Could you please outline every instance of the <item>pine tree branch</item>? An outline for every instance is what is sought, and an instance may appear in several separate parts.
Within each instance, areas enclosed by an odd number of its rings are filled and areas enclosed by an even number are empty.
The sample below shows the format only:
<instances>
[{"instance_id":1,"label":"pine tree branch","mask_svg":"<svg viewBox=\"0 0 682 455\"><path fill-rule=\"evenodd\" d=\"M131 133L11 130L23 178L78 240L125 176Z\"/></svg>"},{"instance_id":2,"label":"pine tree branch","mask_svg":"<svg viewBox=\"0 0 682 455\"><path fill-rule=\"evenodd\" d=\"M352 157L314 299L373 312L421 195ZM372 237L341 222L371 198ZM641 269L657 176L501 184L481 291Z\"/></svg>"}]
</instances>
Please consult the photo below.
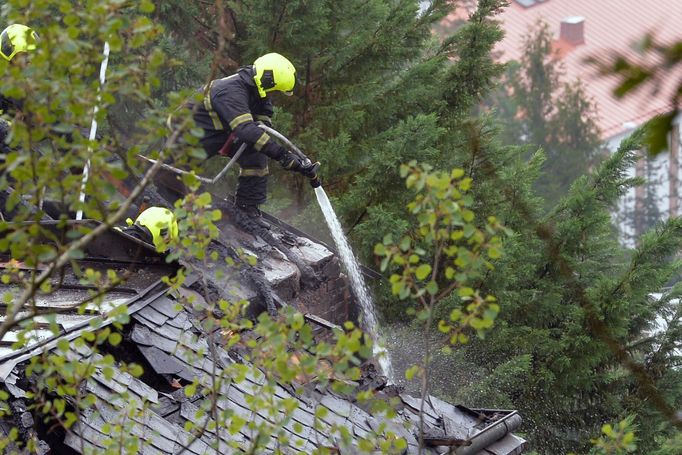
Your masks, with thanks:
<instances>
[{"instance_id":1,"label":"pine tree branch","mask_svg":"<svg viewBox=\"0 0 682 455\"><path fill-rule=\"evenodd\" d=\"M638 391L646 401L650 401L667 420L678 429L682 429L682 420L675 410L671 408L659 392L654 382L643 365L636 362L628 352L610 332L609 328L603 320L581 283L577 280L573 269L563 254L561 246L555 237L555 230L549 222L536 220L528 204L521 201L518 208L522 215L532 226L539 239L543 241L547 254L570 290L576 297L577 302L584 312L586 325L589 332L606 346L618 362L628 370L634 377L639 387ZM497 184L501 191L508 192L510 188L500 179L498 171L492 163L487 160L484 170L491 179Z\"/></svg>"}]
</instances>

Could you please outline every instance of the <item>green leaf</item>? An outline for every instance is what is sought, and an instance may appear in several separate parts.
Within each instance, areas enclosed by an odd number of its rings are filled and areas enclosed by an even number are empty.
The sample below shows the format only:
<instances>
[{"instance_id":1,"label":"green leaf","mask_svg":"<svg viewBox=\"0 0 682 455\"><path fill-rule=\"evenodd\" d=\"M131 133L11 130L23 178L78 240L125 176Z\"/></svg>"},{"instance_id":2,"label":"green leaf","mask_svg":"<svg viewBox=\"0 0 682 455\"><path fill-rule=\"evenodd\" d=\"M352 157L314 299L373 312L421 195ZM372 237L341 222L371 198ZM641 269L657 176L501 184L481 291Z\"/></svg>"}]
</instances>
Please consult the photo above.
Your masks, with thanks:
<instances>
[{"instance_id":1,"label":"green leaf","mask_svg":"<svg viewBox=\"0 0 682 455\"><path fill-rule=\"evenodd\" d=\"M62 399L54 399L53 402L54 407L57 412L60 416L64 413L66 405L66 401Z\"/></svg>"},{"instance_id":2,"label":"green leaf","mask_svg":"<svg viewBox=\"0 0 682 455\"><path fill-rule=\"evenodd\" d=\"M66 353L70 350L70 345L69 341L63 338L58 341L58 342L57 346L59 351Z\"/></svg>"},{"instance_id":3,"label":"green leaf","mask_svg":"<svg viewBox=\"0 0 682 455\"><path fill-rule=\"evenodd\" d=\"M460 320L463 314L461 310L459 309L453 309L450 314L450 319L451 321L456 322Z\"/></svg>"},{"instance_id":4,"label":"green leaf","mask_svg":"<svg viewBox=\"0 0 682 455\"><path fill-rule=\"evenodd\" d=\"M196 199L196 203L198 207L206 207L210 205L211 203L212 198L210 193L206 192L204 192Z\"/></svg>"},{"instance_id":5,"label":"green leaf","mask_svg":"<svg viewBox=\"0 0 682 455\"><path fill-rule=\"evenodd\" d=\"M103 375L107 380L111 380L113 378L114 374L114 369L111 367L107 366L103 368L102 369L101 371Z\"/></svg>"},{"instance_id":6,"label":"green leaf","mask_svg":"<svg viewBox=\"0 0 682 455\"><path fill-rule=\"evenodd\" d=\"M186 384L184 391L185 396L189 398L195 395L197 390L197 385L199 385L195 382L192 383L187 385Z\"/></svg>"},{"instance_id":7,"label":"green leaf","mask_svg":"<svg viewBox=\"0 0 682 455\"><path fill-rule=\"evenodd\" d=\"M137 378L138 377L142 376L143 372L143 369L141 365L137 364L133 364L128 366L128 370L131 375Z\"/></svg>"},{"instance_id":8,"label":"green leaf","mask_svg":"<svg viewBox=\"0 0 682 455\"><path fill-rule=\"evenodd\" d=\"M139 7L140 12L145 13L150 13L154 11L155 7L154 3L149 0L142 0Z\"/></svg>"},{"instance_id":9,"label":"green leaf","mask_svg":"<svg viewBox=\"0 0 682 455\"><path fill-rule=\"evenodd\" d=\"M602 433L603 433L608 436L610 436L613 432L613 428L611 424L604 424L602 427Z\"/></svg>"},{"instance_id":10,"label":"green leaf","mask_svg":"<svg viewBox=\"0 0 682 455\"><path fill-rule=\"evenodd\" d=\"M502 255L499 249L495 247L490 247L487 252L490 259L499 259Z\"/></svg>"},{"instance_id":11,"label":"green leaf","mask_svg":"<svg viewBox=\"0 0 682 455\"><path fill-rule=\"evenodd\" d=\"M672 129L673 122L676 116L676 112L673 112L655 117L646 124L645 131L645 137L644 141L647 146L650 155L654 156L668 149L668 137L669 133Z\"/></svg>"},{"instance_id":12,"label":"green leaf","mask_svg":"<svg viewBox=\"0 0 682 455\"><path fill-rule=\"evenodd\" d=\"M457 292L460 297L469 297L474 295L474 291L472 288L468 287L465 286L458 289L458 292Z\"/></svg>"},{"instance_id":13,"label":"green leaf","mask_svg":"<svg viewBox=\"0 0 682 455\"><path fill-rule=\"evenodd\" d=\"M68 257L71 259L76 259L76 260L85 258L85 255L83 251L79 249L74 249L68 253Z\"/></svg>"},{"instance_id":14,"label":"green leaf","mask_svg":"<svg viewBox=\"0 0 682 455\"><path fill-rule=\"evenodd\" d=\"M458 179L464 176L465 175L465 171L463 169L459 168L456 168L451 171L451 178L456 179Z\"/></svg>"},{"instance_id":15,"label":"green leaf","mask_svg":"<svg viewBox=\"0 0 682 455\"><path fill-rule=\"evenodd\" d=\"M391 287L391 291L393 295L397 295L401 294L401 293L404 288L404 283L401 281L397 281L392 283Z\"/></svg>"},{"instance_id":16,"label":"green leaf","mask_svg":"<svg viewBox=\"0 0 682 455\"><path fill-rule=\"evenodd\" d=\"M405 371L405 378L410 382L419 371L420 369L417 365L413 365Z\"/></svg>"},{"instance_id":17,"label":"green leaf","mask_svg":"<svg viewBox=\"0 0 682 455\"><path fill-rule=\"evenodd\" d=\"M451 328L451 326L447 324L444 320L439 320L438 323L438 328L439 332L446 334L450 332Z\"/></svg>"},{"instance_id":18,"label":"green leaf","mask_svg":"<svg viewBox=\"0 0 682 455\"><path fill-rule=\"evenodd\" d=\"M411 244L411 240L410 238L406 236L407 237L403 237L400 243L399 248L402 250L400 251L407 252L409 249Z\"/></svg>"},{"instance_id":19,"label":"green leaf","mask_svg":"<svg viewBox=\"0 0 682 455\"><path fill-rule=\"evenodd\" d=\"M108 339L109 343L113 346L116 346L120 344L122 340L122 337L120 333L116 332L112 332L109 336Z\"/></svg>"},{"instance_id":20,"label":"green leaf","mask_svg":"<svg viewBox=\"0 0 682 455\"><path fill-rule=\"evenodd\" d=\"M318 406L315 411L315 418L318 419L324 419L328 414L328 410L324 407L322 406Z\"/></svg>"},{"instance_id":21,"label":"green leaf","mask_svg":"<svg viewBox=\"0 0 682 455\"><path fill-rule=\"evenodd\" d=\"M423 280L428 276L429 276L432 270L432 267L428 264L422 264L416 269L415 274L418 280Z\"/></svg>"},{"instance_id":22,"label":"green leaf","mask_svg":"<svg viewBox=\"0 0 682 455\"><path fill-rule=\"evenodd\" d=\"M438 293L439 288L438 284L434 281L430 281L427 286L426 289L426 290L429 294L434 295Z\"/></svg>"},{"instance_id":23,"label":"green leaf","mask_svg":"<svg viewBox=\"0 0 682 455\"><path fill-rule=\"evenodd\" d=\"M399 293L398 296L402 301L410 296L410 292L408 288L404 287L403 287Z\"/></svg>"}]
</instances>

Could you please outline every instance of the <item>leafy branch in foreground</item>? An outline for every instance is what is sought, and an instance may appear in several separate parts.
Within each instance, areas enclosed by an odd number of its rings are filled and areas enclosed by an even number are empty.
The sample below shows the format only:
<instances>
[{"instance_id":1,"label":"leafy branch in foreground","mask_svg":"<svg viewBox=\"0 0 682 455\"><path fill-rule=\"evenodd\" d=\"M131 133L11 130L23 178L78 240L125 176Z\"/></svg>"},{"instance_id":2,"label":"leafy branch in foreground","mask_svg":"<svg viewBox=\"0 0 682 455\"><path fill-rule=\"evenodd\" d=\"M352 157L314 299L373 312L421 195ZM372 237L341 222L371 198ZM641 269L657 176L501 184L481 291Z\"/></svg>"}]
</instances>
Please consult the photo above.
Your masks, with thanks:
<instances>
[{"instance_id":1,"label":"leafy branch in foreground","mask_svg":"<svg viewBox=\"0 0 682 455\"><path fill-rule=\"evenodd\" d=\"M416 192L416 198L406 206L410 214L415 217L415 228L396 242L388 235L382 243L375 246L374 252L381 260L381 269L394 271L390 278L392 293L401 299L415 301L416 307L410 309L425 326L425 334L430 331L438 310L446 302L454 307L447 318L438 320L438 329L452 345L467 343L471 332L481 337L492 327L499 311L495 296L483 295L470 284L483 277L493 267L492 262L502 255L502 235L510 233L492 216L483 224L478 223L473 209L474 199L469 193L473 180L461 169L455 169L451 172L435 171L431 166L413 161L399 169L407 187ZM429 366L432 353L428 342L421 365L415 365L405 373L410 381L417 373L421 380L422 405L429 392Z\"/></svg>"},{"instance_id":2,"label":"leafy branch in foreground","mask_svg":"<svg viewBox=\"0 0 682 455\"><path fill-rule=\"evenodd\" d=\"M604 424L601 428L601 435L597 438L591 440L593 446L588 455L625 455L629 453L633 453L637 448L635 432L637 427L634 423L634 416L630 416L625 419L620 421L616 425L608 424ZM568 455L576 455L572 453Z\"/></svg>"}]
</instances>

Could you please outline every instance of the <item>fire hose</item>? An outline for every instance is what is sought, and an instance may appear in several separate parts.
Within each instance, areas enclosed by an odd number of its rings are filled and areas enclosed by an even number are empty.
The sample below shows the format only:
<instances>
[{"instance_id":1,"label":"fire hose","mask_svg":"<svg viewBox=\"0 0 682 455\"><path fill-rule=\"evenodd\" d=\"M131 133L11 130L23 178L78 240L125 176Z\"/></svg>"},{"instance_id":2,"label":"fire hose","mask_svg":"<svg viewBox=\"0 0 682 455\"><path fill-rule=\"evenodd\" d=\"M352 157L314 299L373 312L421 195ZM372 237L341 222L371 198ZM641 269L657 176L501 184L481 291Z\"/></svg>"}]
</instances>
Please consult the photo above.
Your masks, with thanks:
<instances>
[{"instance_id":1,"label":"fire hose","mask_svg":"<svg viewBox=\"0 0 682 455\"><path fill-rule=\"evenodd\" d=\"M304 168L310 168L306 175L310 179L310 183L313 188L321 187L321 182L317 173L320 166L319 162L313 163L300 149L281 133L274 129L263 124L258 126L278 139L290 148L291 152L295 154L301 161ZM214 184L221 178L222 178L238 159L246 148L247 143L242 143L237 151L223 169L213 178L208 178L200 176L195 177L203 183ZM162 168L179 175L186 175L191 173L189 172L172 166L168 164L162 163L161 166ZM158 161L141 155L140 155L138 157L153 164Z\"/></svg>"},{"instance_id":2,"label":"fire hose","mask_svg":"<svg viewBox=\"0 0 682 455\"><path fill-rule=\"evenodd\" d=\"M321 186L321 181L317 173L320 167L320 162L312 163L311 161L300 149L281 133L274 129L264 124L259 124L258 126L281 141L290 148L291 151L301 159L303 167L310 168L307 176L310 180L310 184L314 188Z\"/></svg>"}]
</instances>

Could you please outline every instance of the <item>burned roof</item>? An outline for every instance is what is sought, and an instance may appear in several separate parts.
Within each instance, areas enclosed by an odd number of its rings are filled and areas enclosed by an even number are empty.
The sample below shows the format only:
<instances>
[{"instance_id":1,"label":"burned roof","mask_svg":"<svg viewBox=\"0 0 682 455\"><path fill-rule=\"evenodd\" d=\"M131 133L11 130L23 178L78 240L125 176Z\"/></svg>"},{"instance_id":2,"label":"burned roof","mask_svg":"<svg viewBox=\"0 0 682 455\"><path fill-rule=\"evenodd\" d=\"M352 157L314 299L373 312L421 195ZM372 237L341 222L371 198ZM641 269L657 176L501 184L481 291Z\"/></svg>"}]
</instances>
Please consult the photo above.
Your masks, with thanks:
<instances>
[{"instance_id":1,"label":"burned roof","mask_svg":"<svg viewBox=\"0 0 682 455\"><path fill-rule=\"evenodd\" d=\"M391 403L396 415L388 416L371 408L365 403L336 389L333 383L301 382L293 386L254 366L242 353L246 347L225 342L232 334L207 323L208 313L204 296L196 290L206 288L219 295L249 300L253 318L258 312L290 306L304 313L320 340L331 334L343 321L359 319L337 257L325 245L305 237L273 218L270 232L247 233L226 204L219 237L211 246L222 259L239 249L258 257L258 265L232 274L218 273L216 265L182 264L192 271L181 287L175 289L164 283L163 277L172 274L180 265L166 263L162 256L123 233L112 230L94 242L79 263L97 269L113 268L130 277L124 284L111 288L99 306L90 312L76 311L74 305L93 290L80 288L68 270L55 286L55 297L37 299L54 319L46 319L46 324L59 324L59 333L36 333L35 341L18 351L5 344L0 352L0 378L11 397L12 417L0 422L0 430L7 433L12 426L18 427L25 441L33 439L39 453L99 453L111 442L114 422L124 422L117 431L125 431L139 439L138 453L153 454L242 453L257 446L260 452L307 453L326 446L332 453L355 453L360 449L377 450L381 441L403 439L405 453L418 453L421 400L405 394L374 373L370 364L356 387L373 390L378 398ZM94 330L90 319L99 318L98 328L110 322L107 311L125 301L131 318L123 328L123 343L105 353L114 361L99 369L83 384L84 390L97 398L70 429L42 426L33 418L26 365L32 356L55 349L60 340L72 340L84 331ZM430 396L423 402L423 441L427 453L485 454L508 455L522 453L527 443L513 434L522 421L516 411L473 409L452 405ZM81 344L70 343L65 357L84 363L99 359L103 354ZM237 430L214 424L208 408L248 423ZM236 367L240 373L219 384L216 395L202 393L202 385L214 384L216 372L232 371ZM137 378L121 366L132 359L144 366L144 374ZM264 394L276 404L268 410L258 406L258 397ZM188 423L205 429L200 433L190 430ZM273 431L262 440L262 428ZM130 403L138 412L127 414Z\"/></svg>"},{"instance_id":2,"label":"burned roof","mask_svg":"<svg viewBox=\"0 0 682 455\"><path fill-rule=\"evenodd\" d=\"M104 273L111 269L124 279L121 283L111 286L101 298L93 299L97 293L98 287L82 283L73 271L73 264L69 264L57 275L50 279L51 289L46 293L37 293L31 303L37 307L38 316L33 320L37 322L28 332L19 327L11 331L0 342L0 371L4 372L8 366L30 357L44 346L52 344L62 337L74 337L83 330L88 330L90 322L99 317L106 317L107 312L125 303L132 302L159 286L160 279L173 273L179 266L165 263L162 257L147 246L132 239L121 242L121 235L113 230L105 233L85 249L85 257L77 262L79 267ZM0 268L15 273L28 272L34 268L14 261L7 255L0 255ZM3 294L17 295L21 289L10 280L3 288ZM69 223L67 230L97 224L91 221ZM49 230L59 231L58 222L46 221L40 224ZM11 347L21 337L26 337L21 349ZM8 306L2 305L3 313ZM58 328L56 335L53 324ZM20 312L19 317L28 313ZM0 319L5 320L4 313Z\"/></svg>"}]
</instances>

